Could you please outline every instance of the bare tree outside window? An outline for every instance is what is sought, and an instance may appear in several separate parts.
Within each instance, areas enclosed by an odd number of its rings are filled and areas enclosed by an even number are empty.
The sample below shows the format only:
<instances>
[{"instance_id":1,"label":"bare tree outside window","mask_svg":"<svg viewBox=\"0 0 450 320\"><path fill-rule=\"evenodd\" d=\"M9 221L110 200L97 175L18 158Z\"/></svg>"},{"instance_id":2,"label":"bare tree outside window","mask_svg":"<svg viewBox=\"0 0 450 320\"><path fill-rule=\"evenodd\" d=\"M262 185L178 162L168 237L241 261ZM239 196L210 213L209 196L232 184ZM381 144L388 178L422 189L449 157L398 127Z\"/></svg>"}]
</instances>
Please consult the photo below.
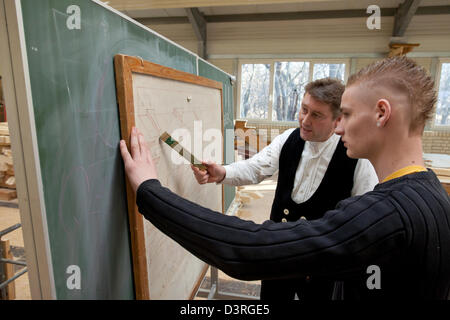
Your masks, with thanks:
<instances>
[{"instance_id":1,"label":"bare tree outside window","mask_svg":"<svg viewBox=\"0 0 450 320\"><path fill-rule=\"evenodd\" d=\"M442 64L439 89L437 106L436 110L435 125L450 125L450 63L444 63Z\"/></svg>"},{"instance_id":2,"label":"bare tree outside window","mask_svg":"<svg viewBox=\"0 0 450 320\"><path fill-rule=\"evenodd\" d=\"M300 102L303 97L304 91L304 86L308 83L309 66L309 62L276 62L274 72L274 99L272 119L275 119L279 121L294 121L297 119Z\"/></svg>"},{"instance_id":3,"label":"bare tree outside window","mask_svg":"<svg viewBox=\"0 0 450 320\"><path fill-rule=\"evenodd\" d=\"M269 88L270 78L270 64L242 64L241 82L242 80L241 89L240 109L241 117L243 118L266 119L268 115L269 96L270 92Z\"/></svg>"},{"instance_id":4,"label":"bare tree outside window","mask_svg":"<svg viewBox=\"0 0 450 320\"><path fill-rule=\"evenodd\" d=\"M317 63L315 65L314 63L313 76L313 81L319 79L330 77L331 78L336 78L341 80L344 81L345 68L345 64L329 64L325 63L321 64Z\"/></svg>"},{"instance_id":5,"label":"bare tree outside window","mask_svg":"<svg viewBox=\"0 0 450 320\"><path fill-rule=\"evenodd\" d=\"M329 77L336 78L343 81L345 74L345 63L316 63L307 60L305 61L274 61L270 63L241 64L241 71L240 114L240 118L253 119L263 119L271 121L297 121L301 102L304 94L304 88L309 81ZM273 85L270 87L271 80L273 80ZM273 97L272 101L269 99Z\"/></svg>"}]
</instances>

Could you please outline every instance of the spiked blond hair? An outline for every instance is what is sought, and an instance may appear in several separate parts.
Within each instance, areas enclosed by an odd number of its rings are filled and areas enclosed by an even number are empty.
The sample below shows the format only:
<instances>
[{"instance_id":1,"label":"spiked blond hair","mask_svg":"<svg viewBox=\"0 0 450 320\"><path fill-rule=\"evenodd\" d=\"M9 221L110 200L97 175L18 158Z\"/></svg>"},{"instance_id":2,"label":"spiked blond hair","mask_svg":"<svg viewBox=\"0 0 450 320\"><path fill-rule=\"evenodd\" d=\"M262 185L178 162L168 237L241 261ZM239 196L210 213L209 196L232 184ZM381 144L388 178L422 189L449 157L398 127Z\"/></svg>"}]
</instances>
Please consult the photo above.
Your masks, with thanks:
<instances>
[{"instance_id":1,"label":"spiked blond hair","mask_svg":"<svg viewBox=\"0 0 450 320\"><path fill-rule=\"evenodd\" d=\"M420 130L422 133L426 123L432 116L434 106L437 100L436 92L434 89L434 81L427 73L424 68L418 65L411 59L404 56L396 56L378 61L369 65L358 72L350 76L347 83L347 87L356 84L364 83L369 86L385 86L396 90L403 93L408 97L411 110L411 115L410 132Z\"/></svg>"}]
</instances>

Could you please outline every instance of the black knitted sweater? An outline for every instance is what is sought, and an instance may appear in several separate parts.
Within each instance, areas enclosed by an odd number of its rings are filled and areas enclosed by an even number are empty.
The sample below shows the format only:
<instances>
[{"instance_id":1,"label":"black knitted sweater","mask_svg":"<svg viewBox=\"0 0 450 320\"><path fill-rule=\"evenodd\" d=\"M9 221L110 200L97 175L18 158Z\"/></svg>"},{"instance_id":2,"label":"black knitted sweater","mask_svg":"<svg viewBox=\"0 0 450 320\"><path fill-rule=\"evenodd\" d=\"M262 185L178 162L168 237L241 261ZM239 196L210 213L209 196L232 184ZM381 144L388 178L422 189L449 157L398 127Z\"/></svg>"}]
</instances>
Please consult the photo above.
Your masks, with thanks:
<instances>
[{"instance_id":1,"label":"black knitted sweater","mask_svg":"<svg viewBox=\"0 0 450 320\"><path fill-rule=\"evenodd\" d=\"M323 218L311 221L303 220L284 223L269 221L259 224L233 217L223 215L195 204L178 196L162 186L158 180L148 180L141 184L137 191L137 202L140 212L154 225L197 257L238 279L249 280L299 277L307 275L318 275L344 281L344 299L397 299L401 298L438 299L448 299L450 288L450 199L433 172L427 171L407 175L377 185L374 190L363 195L346 199L338 203L335 209L326 212ZM381 289L369 289L365 282L372 275L367 273L367 268L373 265L379 266L381 278Z\"/></svg>"}]
</instances>

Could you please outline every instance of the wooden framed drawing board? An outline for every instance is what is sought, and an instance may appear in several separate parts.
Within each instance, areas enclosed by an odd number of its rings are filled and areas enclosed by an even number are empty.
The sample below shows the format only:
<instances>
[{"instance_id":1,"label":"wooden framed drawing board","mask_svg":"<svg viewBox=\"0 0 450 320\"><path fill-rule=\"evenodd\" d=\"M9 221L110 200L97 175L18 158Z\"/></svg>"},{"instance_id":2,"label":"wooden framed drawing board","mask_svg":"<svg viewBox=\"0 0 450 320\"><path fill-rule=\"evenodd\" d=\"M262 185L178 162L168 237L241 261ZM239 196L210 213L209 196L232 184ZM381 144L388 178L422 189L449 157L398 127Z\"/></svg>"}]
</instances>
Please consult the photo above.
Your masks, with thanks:
<instances>
[{"instance_id":1,"label":"wooden framed drawing board","mask_svg":"<svg viewBox=\"0 0 450 320\"><path fill-rule=\"evenodd\" d=\"M159 179L163 185L184 198L216 211L224 213L224 194L223 187L215 184L200 185L196 182L188 162L158 138L165 130L198 159L208 158L206 151L214 150L211 154L216 162L223 163L223 126L222 83L150 62L137 57L122 55L116 55L114 59L116 80L117 97L119 106L121 135L128 143L132 127L136 126L143 134L149 146L157 167ZM193 299L207 270L208 266L158 230L138 212L134 193L127 181L127 195L136 299Z\"/></svg>"}]
</instances>

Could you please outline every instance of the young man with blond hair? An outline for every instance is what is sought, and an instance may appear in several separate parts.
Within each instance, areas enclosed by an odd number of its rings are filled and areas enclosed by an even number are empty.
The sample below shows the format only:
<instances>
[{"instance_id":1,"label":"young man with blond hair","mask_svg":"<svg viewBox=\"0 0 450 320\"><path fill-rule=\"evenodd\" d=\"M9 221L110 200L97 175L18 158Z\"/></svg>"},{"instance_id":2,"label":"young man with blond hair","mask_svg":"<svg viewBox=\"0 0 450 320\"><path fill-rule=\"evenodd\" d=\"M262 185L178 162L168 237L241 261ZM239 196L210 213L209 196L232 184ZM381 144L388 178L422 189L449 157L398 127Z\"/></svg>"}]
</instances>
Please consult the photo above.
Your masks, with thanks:
<instances>
[{"instance_id":1,"label":"young man with blond hair","mask_svg":"<svg viewBox=\"0 0 450 320\"><path fill-rule=\"evenodd\" d=\"M367 159L351 159L346 154L346 150L339 136L334 133L339 120L341 99L345 86L339 79L324 78L307 83L299 112L299 127L290 129L277 136L271 144L249 159L223 166L209 162L204 162L207 167L207 171L191 166L195 176L200 184L215 182L238 186L258 183L278 172L277 185L270 215L271 220L277 222L287 222L301 219L314 220L322 217L325 212L334 208L338 202L351 196L360 195L372 190L379 181L373 167ZM308 275L304 277L261 281L261 300L293 300L296 296L303 301L338 299L343 285L332 280Z\"/></svg>"},{"instance_id":2,"label":"young man with blond hair","mask_svg":"<svg viewBox=\"0 0 450 320\"><path fill-rule=\"evenodd\" d=\"M449 299L450 289L450 199L433 172L424 168L421 136L436 101L432 80L423 69L406 57L395 57L382 60L363 69L349 79L341 104L343 117L335 132L341 135L350 157L368 159L373 165L380 181L373 191L341 201L334 210L327 211L323 218L312 221L301 220L285 223L266 222L260 225L234 217L225 216L192 203L163 188L157 179L157 174L144 138L135 131L131 135L131 156L123 140L120 144L128 178L136 193L140 212L157 227L199 258L234 277L247 280L298 277L309 274L343 280L345 284L344 299ZM378 270L382 284L374 287L370 285L368 270Z\"/></svg>"}]
</instances>

